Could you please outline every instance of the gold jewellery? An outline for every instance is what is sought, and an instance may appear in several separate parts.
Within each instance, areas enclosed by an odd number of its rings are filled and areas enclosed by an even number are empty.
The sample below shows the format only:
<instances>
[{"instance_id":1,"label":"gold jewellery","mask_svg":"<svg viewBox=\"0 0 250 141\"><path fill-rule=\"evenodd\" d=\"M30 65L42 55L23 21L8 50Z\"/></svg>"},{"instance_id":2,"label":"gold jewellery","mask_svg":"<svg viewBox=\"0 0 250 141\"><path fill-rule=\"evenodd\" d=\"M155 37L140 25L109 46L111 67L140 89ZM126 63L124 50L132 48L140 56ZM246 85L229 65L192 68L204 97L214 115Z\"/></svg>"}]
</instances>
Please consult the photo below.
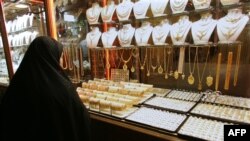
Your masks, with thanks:
<instances>
[{"instance_id":1,"label":"gold jewellery","mask_svg":"<svg viewBox=\"0 0 250 141\"><path fill-rule=\"evenodd\" d=\"M230 80L231 74L232 66L233 52L230 51L228 54L228 56L227 61L228 59L226 70L226 76L225 80L224 89L227 90L229 89Z\"/></svg>"},{"instance_id":2,"label":"gold jewellery","mask_svg":"<svg viewBox=\"0 0 250 141\"><path fill-rule=\"evenodd\" d=\"M159 74L162 74L164 70L163 70L160 60L160 55L161 57L160 52L161 52L159 47L157 50L157 60L158 66L159 66L157 71L158 71ZM165 50L165 49L164 48L164 50Z\"/></svg>"},{"instance_id":3,"label":"gold jewellery","mask_svg":"<svg viewBox=\"0 0 250 141\"><path fill-rule=\"evenodd\" d=\"M218 59L216 69L216 78L215 87L215 91L218 91L219 84L220 74L221 61L222 57L222 53L219 53L218 55Z\"/></svg>"},{"instance_id":4,"label":"gold jewellery","mask_svg":"<svg viewBox=\"0 0 250 141\"><path fill-rule=\"evenodd\" d=\"M196 49L194 61L193 65L193 69L192 71L191 64L191 59L190 48L192 47L189 47L189 71L190 75L188 77L188 83L189 85L193 85L195 81L194 76L193 75L195 70L195 66L198 54L198 47L196 47Z\"/></svg>"},{"instance_id":5,"label":"gold jewellery","mask_svg":"<svg viewBox=\"0 0 250 141\"><path fill-rule=\"evenodd\" d=\"M154 67L152 60L153 62L154 56L155 52L154 54L154 48L150 48L150 64L153 71L154 73L157 67L157 62L156 65ZM152 55L152 49L153 51L153 58Z\"/></svg>"},{"instance_id":6,"label":"gold jewellery","mask_svg":"<svg viewBox=\"0 0 250 141\"><path fill-rule=\"evenodd\" d=\"M203 78L206 68L208 59L210 52L210 47L209 45L208 49L205 63L204 68L203 68L201 76L200 75L199 62L199 58L197 54L197 65L198 79L199 80L198 85L198 90L202 90L202 82Z\"/></svg>"},{"instance_id":7,"label":"gold jewellery","mask_svg":"<svg viewBox=\"0 0 250 141\"><path fill-rule=\"evenodd\" d=\"M121 55L121 58L123 62L123 70L125 70L125 72L128 68L127 63L131 60L132 56L133 49L132 48L129 56L128 59L124 59L123 55Z\"/></svg>"},{"instance_id":8,"label":"gold jewellery","mask_svg":"<svg viewBox=\"0 0 250 141\"><path fill-rule=\"evenodd\" d=\"M144 50L146 50L145 55L143 60L143 64L142 61L140 58L141 57L137 57L139 58L140 69L143 70L144 70L145 65L147 60L147 48Z\"/></svg>"},{"instance_id":9,"label":"gold jewellery","mask_svg":"<svg viewBox=\"0 0 250 141\"><path fill-rule=\"evenodd\" d=\"M238 77L239 70L240 64L241 49L241 42L238 47L236 61L236 66L234 74L234 80L233 85L236 86L237 85Z\"/></svg>"},{"instance_id":10,"label":"gold jewellery","mask_svg":"<svg viewBox=\"0 0 250 141\"><path fill-rule=\"evenodd\" d=\"M65 48L64 47L62 57L63 61L62 59L62 64L61 65L64 70L68 69L68 50Z\"/></svg>"}]
</instances>

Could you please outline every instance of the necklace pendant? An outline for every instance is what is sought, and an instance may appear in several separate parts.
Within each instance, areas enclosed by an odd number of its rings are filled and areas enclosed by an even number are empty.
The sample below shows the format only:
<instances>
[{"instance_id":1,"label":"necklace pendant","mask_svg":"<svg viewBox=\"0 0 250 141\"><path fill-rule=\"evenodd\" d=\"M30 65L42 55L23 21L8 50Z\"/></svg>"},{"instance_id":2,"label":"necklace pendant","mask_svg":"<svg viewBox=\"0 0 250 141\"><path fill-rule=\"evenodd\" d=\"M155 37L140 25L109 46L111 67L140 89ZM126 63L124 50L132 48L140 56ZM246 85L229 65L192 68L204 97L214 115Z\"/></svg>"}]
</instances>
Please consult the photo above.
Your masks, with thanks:
<instances>
[{"instance_id":1,"label":"necklace pendant","mask_svg":"<svg viewBox=\"0 0 250 141\"><path fill-rule=\"evenodd\" d=\"M135 69L133 65L131 68L131 72L135 72Z\"/></svg>"},{"instance_id":2,"label":"necklace pendant","mask_svg":"<svg viewBox=\"0 0 250 141\"><path fill-rule=\"evenodd\" d=\"M163 73L163 68L160 66L158 69L158 73L161 74Z\"/></svg>"},{"instance_id":3,"label":"necklace pendant","mask_svg":"<svg viewBox=\"0 0 250 141\"><path fill-rule=\"evenodd\" d=\"M177 79L179 78L179 74L177 70L174 72L174 78Z\"/></svg>"},{"instance_id":4,"label":"necklace pendant","mask_svg":"<svg viewBox=\"0 0 250 141\"><path fill-rule=\"evenodd\" d=\"M143 70L144 70L144 66L141 66L140 69Z\"/></svg>"},{"instance_id":5,"label":"necklace pendant","mask_svg":"<svg viewBox=\"0 0 250 141\"><path fill-rule=\"evenodd\" d=\"M125 63L123 66L123 70L127 71L125 70L127 70L127 65Z\"/></svg>"},{"instance_id":6,"label":"necklace pendant","mask_svg":"<svg viewBox=\"0 0 250 141\"><path fill-rule=\"evenodd\" d=\"M150 72L148 70L147 75L148 78L150 76Z\"/></svg>"},{"instance_id":7,"label":"necklace pendant","mask_svg":"<svg viewBox=\"0 0 250 141\"><path fill-rule=\"evenodd\" d=\"M168 79L168 73L165 73L165 77L163 78Z\"/></svg>"},{"instance_id":8,"label":"necklace pendant","mask_svg":"<svg viewBox=\"0 0 250 141\"><path fill-rule=\"evenodd\" d=\"M183 73L181 76L183 81L185 78L185 74Z\"/></svg>"},{"instance_id":9,"label":"necklace pendant","mask_svg":"<svg viewBox=\"0 0 250 141\"><path fill-rule=\"evenodd\" d=\"M195 80L192 74L191 73L188 77L188 83L189 85L193 85L195 81Z\"/></svg>"},{"instance_id":10,"label":"necklace pendant","mask_svg":"<svg viewBox=\"0 0 250 141\"><path fill-rule=\"evenodd\" d=\"M210 74L208 77L207 75L206 82L207 86L209 87L213 85L213 78Z\"/></svg>"},{"instance_id":11,"label":"necklace pendant","mask_svg":"<svg viewBox=\"0 0 250 141\"><path fill-rule=\"evenodd\" d=\"M200 81L198 85L198 90L202 90L202 83Z\"/></svg>"},{"instance_id":12,"label":"necklace pendant","mask_svg":"<svg viewBox=\"0 0 250 141\"><path fill-rule=\"evenodd\" d=\"M169 74L169 76L173 76L173 71L171 70Z\"/></svg>"}]
</instances>

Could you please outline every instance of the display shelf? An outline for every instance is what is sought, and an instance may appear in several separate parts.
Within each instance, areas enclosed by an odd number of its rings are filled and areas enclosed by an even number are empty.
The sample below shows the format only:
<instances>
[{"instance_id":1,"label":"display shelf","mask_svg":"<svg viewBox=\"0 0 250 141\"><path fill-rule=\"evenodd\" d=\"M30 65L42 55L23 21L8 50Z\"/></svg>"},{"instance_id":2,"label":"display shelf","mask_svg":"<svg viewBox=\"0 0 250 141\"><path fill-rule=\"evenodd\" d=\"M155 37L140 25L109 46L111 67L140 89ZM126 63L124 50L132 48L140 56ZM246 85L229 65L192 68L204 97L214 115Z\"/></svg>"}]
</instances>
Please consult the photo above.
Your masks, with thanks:
<instances>
[{"instance_id":1,"label":"display shelf","mask_svg":"<svg viewBox=\"0 0 250 141\"><path fill-rule=\"evenodd\" d=\"M221 5L220 9L221 7L224 11L225 10L236 8L240 8L244 6L245 4L246 3L238 2L240 3L229 5L224 5L226 6Z\"/></svg>"},{"instance_id":2,"label":"display shelf","mask_svg":"<svg viewBox=\"0 0 250 141\"><path fill-rule=\"evenodd\" d=\"M239 124L245 124L250 125L250 110L240 109L227 106L223 106L208 104L199 103L197 106L192 109L191 114L194 115L202 117L209 118L226 122L234 123Z\"/></svg>"},{"instance_id":3,"label":"display shelf","mask_svg":"<svg viewBox=\"0 0 250 141\"><path fill-rule=\"evenodd\" d=\"M174 112L183 113L188 113L196 104L196 102L185 101L174 99L159 97L154 97L150 99L143 103L147 106L160 109L166 110Z\"/></svg>"},{"instance_id":4,"label":"display shelf","mask_svg":"<svg viewBox=\"0 0 250 141\"><path fill-rule=\"evenodd\" d=\"M38 27L36 26L30 26L32 27L27 27L20 30L8 33L10 35L17 34L27 31L33 31L38 29Z\"/></svg>"},{"instance_id":5,"label":"display shelf","mask_svg":"<svg viewBox=\"0 0 250 141\"><path fill-rule=\"evenodd\" d=\"M250 99L248 98L237 97L224 95L212 94L204 94L206 95L202 98L202 102L206 103L210 103L215 104L228 106L242 108L250 110Z\"/></svg>"},{"instance_id":6,"label":"display shelf","mask_svg":"<svg viewBox=\"0 0 250 141\"><path fill-rule=\"evenodd\" d=\"M178 135L192 138L191 140L195 139L208 140L223 140L224 138L224 125L232 124L230 123L222 122L214 120L207 119L193 116L190 116L182 126L178 132Z\"/></svg>"},{"instance_id":7,"label":"display shelf","mask_svg":"<svg viewBox=\"0 0 250 141\"><path fill-rule=\"evenodd\" d=\"M155 94L157 96L164 97L169 93L172 91L170 89L156 88L149 88L147 91L147 92Z\"/></svg>"},{"instance_id":8,"label":"display shelf","mask_svg":"<svg viewBox=\"0 0 250 141\"><path fill-rule=\"evenodd\" d=\"M175 133L179 127L184 121L186 119L186 115L180 114L175 113L166 111L153 109L153 108L142 107L127 117L126 120L142 124L152 127L164 130Z\"/></svg>"},{"instance_id":9,"label":"display shelf","mask_svg":"<svg viewBox=\"0 0 250 141\"><path fill-rule=\"evenodd\" d=\"M200 101L200 100L203 96L203 94L194 92L183 91L177 90L173 90L167 95L166 96L167 98L171 98L180 100L191 101L197 102Z\"/></svg>"}]
</instances>

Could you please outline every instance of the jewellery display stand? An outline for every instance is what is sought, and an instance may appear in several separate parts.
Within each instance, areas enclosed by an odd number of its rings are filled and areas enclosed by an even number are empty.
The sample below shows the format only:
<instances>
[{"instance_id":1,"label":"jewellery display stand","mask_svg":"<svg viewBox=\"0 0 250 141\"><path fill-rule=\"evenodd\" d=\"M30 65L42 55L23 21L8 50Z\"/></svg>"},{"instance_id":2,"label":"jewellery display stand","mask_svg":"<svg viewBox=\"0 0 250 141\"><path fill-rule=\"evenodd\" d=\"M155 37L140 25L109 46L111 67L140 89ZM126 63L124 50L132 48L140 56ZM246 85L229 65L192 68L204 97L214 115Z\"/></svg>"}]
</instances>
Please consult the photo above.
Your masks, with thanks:
<instances>
[{"instance_id":1,"label":"jewellery display stand","mask_svg":"<svg viewBox=\"0 0 250 141\"><path fill-rule=\"evenodd\" d=\"M170 100L165 101L156 97L138 105L137 110L133 114L129 114L116 120L119 125L122 118L122 122L149 130L150 134L161 133L169 135L169 130L173 133L172 135L180 139L182 135L191 136L191 140L199 139L212 140L220 140L222 131L221 128L215 127L216 133L212 132L207 132L205 127L213 124L221 126L227 123L236 123L243 124L243 122L239 122L233 118L229 119L222 117L227 114L227 107L222 106L222 112L219 119L217 115L208 116L203 114L191 113L200 104L204 104L201 100L205 95L202 93L208 89L218 91L225 95L231 95L247 97L249 86L244 85L250 80L247 74L248 66L245 55L249 52L247 41L246 31L248 18L245 14L248 9L246 6L248 2L241 2L241 4L227 5L223 5L221 1L199 0L188 1L184 0L163 1L159 0L155 1L150 1L150 5L141 6L137 9L141 2L148 2L143 0L131 1L133 0L124 0L122 1L112 0L117 7L110 21L100 20L100 23L95 25L88 24L90 29L98 26L102 34L109 32L109 29L116 29L117 33L117 40L112 41L107 45L108 38L102 39L102 43L97 43L97 48L89 48L90 54L91 66L93 77L111 79L117 80L126 76L126 81L129 81L136 78L140 83L128 83L124 90L116 89L112 81L106 80L102 80L94 83L99 86L89 85L88 88L96 88L100 90L109 90L115 93L129 94L131 97L135 92L128 92L129 88L140 89L141 83L152 84L157 87L168 88L175 89L165 96ZM167 115L167 119L179 118L176 113L188 116L182 123L178 122L178 128L172 128L169 123L177 125L174 121L165 121L166 117L159 117L156 115ZM103 110L108 109L110 102L106 103L100 100L101 110L91 111L94 116L99 115L103 116ZM148 113L145 106L154 107L149 113L156 113L153 118L146 118ZM105 4L109 5L111 1L99 2L101 8L105 9ZM101 81L104 84L109 84L113 86L106 88L99 87ZM105 118L112 118L109 123L113 123L113 116L108 116L106 110ZM200 131L196 130L191 132L188 127L195 129L199 127ZM162 125L166 123L166 126L161 127L156 123L160 121ZM244 111L247 115L250 111L245 107ZM209 105L220 106L220 101L216 104ZM120 82L118 86L129 82L124 82ZM223 24L223 20L231 24ZM245 22L238 22L244 18ZM103 98L103 96L98 95L97 98ZM203 109L204 113L210 109ZM194 123L203 123L196 126ZM227 100L234 104L233 100ZM101 95L106 94L101 91ZM174 114L169 114L171 110ZM156 92L149 91L151 94ZM237 29L242 31L233 31ZM243 119L246 117L238 117ZM239 115L242 115L240 110Z\"/></svg>"}]
</instances>

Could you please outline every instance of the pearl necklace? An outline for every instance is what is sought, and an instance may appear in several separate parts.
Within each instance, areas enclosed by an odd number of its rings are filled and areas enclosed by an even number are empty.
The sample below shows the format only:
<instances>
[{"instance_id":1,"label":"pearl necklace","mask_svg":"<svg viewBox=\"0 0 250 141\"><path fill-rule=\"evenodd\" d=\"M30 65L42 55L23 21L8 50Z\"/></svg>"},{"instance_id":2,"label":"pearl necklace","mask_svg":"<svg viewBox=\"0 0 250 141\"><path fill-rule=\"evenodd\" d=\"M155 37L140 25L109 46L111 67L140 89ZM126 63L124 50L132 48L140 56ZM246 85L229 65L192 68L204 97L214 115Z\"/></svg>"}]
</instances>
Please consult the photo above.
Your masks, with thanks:
<instances>
[{"instance_id":1,"label":"pearl necklace","mask_svg":"<svg viewBox=\"0 0 250 141\"><path fill-rule=\"evenodd\" d=\"M170 5L173 12L174 13L180 13L184 11L187 4L188 0L170 0Z\"/></svg>"},{"instance_id":2,"label":"pearl necklace","mask_svg":"<svg viewBox=\"0 0 250 141\"><path fill-rule=\"evenodd\" d=\"M120 19L128 17L133 7L133 3L129 1L125 1L125 2L120 3L117 8L117 14L118 18L122 18Z\"/></svg>"},{"instance_id":3,"label":"pearl necklace","mask_svg":"<svg viewBox=\"0 0 250 141\"><path fill-rule=\"evenodd\" d=\"M104 22L109 22L111 19L116 8L114 4L110 4L112 5L108 5L103 8L101 13L102 19Z\"/></svg>"},{"instance_id":4,"label":"pearl necklace","mask_svg":"<svg viewBox=\"0 0 250 141\"><path fill-rule=\"evenodd\" d=\"M98 21L100 13L101 13L101 9L99 5L96 5L92 7L87 10L87 18L89 23L92 24L96 23Z\"/></svg>"},{"instance_id":5,"label":"pearl necklace","mask_svg":"<svg viewBox=\"0 0 250 141\"><path fill-rule=\"evenodd\" d=\"M166 7L169 1L170 0L158 0L157 2L155 1L151 1L151 9L154 16L155 17L159 15L162 15L163 14Z\"/></svg>"}]
</instances>

